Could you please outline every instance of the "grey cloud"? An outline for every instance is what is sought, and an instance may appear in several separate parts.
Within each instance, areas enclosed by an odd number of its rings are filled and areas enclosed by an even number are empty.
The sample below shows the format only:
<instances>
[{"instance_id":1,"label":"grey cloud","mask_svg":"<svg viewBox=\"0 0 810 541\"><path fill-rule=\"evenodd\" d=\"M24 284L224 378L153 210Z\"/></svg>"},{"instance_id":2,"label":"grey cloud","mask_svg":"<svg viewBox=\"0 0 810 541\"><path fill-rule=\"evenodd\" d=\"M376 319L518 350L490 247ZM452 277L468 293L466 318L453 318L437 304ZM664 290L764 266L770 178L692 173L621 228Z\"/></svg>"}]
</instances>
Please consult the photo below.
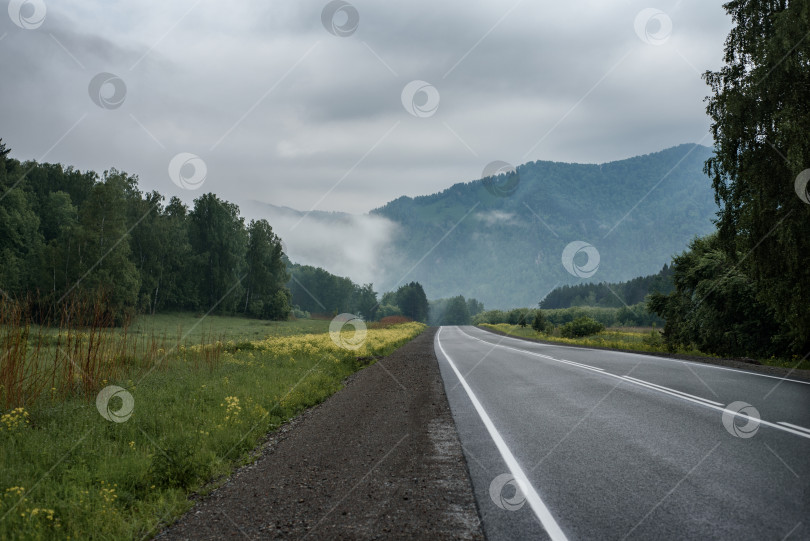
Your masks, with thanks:
<instances>
[{"instance_id":1,"label":"grey cloud","mask_svg":"<svg viewBox=\"0 0 810 541\"><path fill-rule=\"evenodd\" d=\"M523 2L470 52L472 48L514 4L499 2L354 2L361 16L358 31L348 39L332 36L321 26L320 13L325 2L254 3L244 4L201 3L180 20L193 3L147 1L122 5L92 0L78 0L70 5L50 3L46 22L39 30L21 31L0 12L0 63L3 98L0 102L1 136L19 158L38 158L84 114L88 115L46 158L98 171L113 166L140 175L142 186L191 201L198 193L184 192L168 181L167 164L177 152L194 152L206 161L210 174L203 188L241 205L253 199L309 210L341 177L346 177L317 207L361 213L403 194L412 196L438 191L456 182L476 179L485 164L498 158L515 164L538 159L603 163L702 138L708 126L701 99L708 93L697 72L718 67L729 22L719 6L696 0L653 2L673 18L673 35L661 48L642 43L633 32L633 18L647 3L578 3ZM124 106L113 111L97 109L87 97L87 83L99 71L114 72L126 81L128 92ZM440 91L441 103L435 116L422 119L411 117L400 104L401 89L414 78L429 81ZM48 34L52 33L87 69L81 70ZM361 159L397 121L397 127L365 159ZM595 84L627 53L626 59L594 89ZM291 69L317 42L310 55ZM375 53L397 73L392 74Z\"/></svg>"}]
</instances>

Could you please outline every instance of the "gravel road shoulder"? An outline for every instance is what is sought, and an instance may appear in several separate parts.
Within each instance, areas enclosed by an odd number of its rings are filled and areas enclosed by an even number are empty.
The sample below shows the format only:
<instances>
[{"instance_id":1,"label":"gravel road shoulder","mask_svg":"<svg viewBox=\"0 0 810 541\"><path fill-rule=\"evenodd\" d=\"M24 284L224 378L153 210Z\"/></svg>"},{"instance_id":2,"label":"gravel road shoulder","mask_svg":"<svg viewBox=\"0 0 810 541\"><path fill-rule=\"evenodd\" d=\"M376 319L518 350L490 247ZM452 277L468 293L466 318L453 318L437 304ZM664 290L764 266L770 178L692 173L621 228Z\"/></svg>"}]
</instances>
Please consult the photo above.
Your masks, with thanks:
<instances>
[{"instance_id":1,"label":"gravel road shoulder","mask_svg":"<svg viewBox=\"0 0 810 541\"><path fill-rule=\"evenodd\" d=\"M280 430L270 434L257 461L239 470L224 484L155 538L160 540L201 539L379 539L484 539L467 468L432 347L436 328L429 328L414 340L350 378L345 388Z\"/></svg>"}]
</instances>

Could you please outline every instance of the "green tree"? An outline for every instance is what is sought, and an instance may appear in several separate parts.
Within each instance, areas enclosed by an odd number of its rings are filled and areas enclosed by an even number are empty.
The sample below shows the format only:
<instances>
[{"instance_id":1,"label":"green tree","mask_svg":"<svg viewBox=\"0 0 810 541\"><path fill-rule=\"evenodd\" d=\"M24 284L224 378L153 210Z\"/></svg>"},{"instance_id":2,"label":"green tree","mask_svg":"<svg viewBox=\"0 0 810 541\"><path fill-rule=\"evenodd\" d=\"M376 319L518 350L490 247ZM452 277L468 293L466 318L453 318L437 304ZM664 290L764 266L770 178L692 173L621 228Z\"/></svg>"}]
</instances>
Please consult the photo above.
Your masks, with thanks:
<instances>
[{"instance_id":1,"label":"green tree","mask_svg":"<svg viewBox=\"0 0 810 541\"><path fill-rule=\"evenodd\" d=\"M303 265L290 264L290 279L288 286L292 296L293 304L309 312L332 314L368 310L374 309L376 301L369 307L368 303L368 297L373 291L369 285L361 287L353 283L349 278L336 276L321 268ZM364 317L369 317L364 313Z\"/></svg>"},{"instance_id":2,"label":"green tree","mask_svg":"<svg viewBox=\"0 0 810 541\"><path fill-rule=\"evenodd\" d=\"M739 267L734 267L733 260L726 253L717 234L694 240L690 245L690 250L673 259L675 291L667 295L658 293L651 295L648 304L650 310L665 319L664 339L669 349L674 350L682 346L695 346L702 351L722 355L746 356L753 355L767 356L777 351L779 345L773 340L778 334L779 326L770 307L758 300L755 284Z\"/></svg>"},{"instance_id":3,"label":"green tree","mask_svg":"<svg viewBox=\"0 0 810 541\"><path fill-rule=\"evenodd\" d=\"M383 306L383 305L396 306L397 304L396 291L390 291L383 294L380 301L380 305ZM397 314L400 315L402 314Z\"/></svg>"},{"instance_id":4,"label":"green tree","mask_svg":"<svg viewBox=\"0 0 810 541\"><path fill-rule=\"evenodd\" d=\"M536 310L534 316L532 323L532 327L536 332L540 333L545 331L547 323L545 318L541 310Z\"/></svg>"},{"instance_id":5,"label":"green tree","mask_svg":"<svg viewBox=\"0 0 810 541\"><path fill-rule=\"evenodd\" d=\"M527 308L517 308L510 311L507 316L507 322L511 325L517 325L522 327L526 327L530 323L532 315L532 311Z\"/></svg>"},{"instance_id":6,"label":"green tree","mask_svg":"<svg viewBox=\"0 0 810 541\"><path fill-rule=\"evenodd\" d=\"M378 308L376 313L380 319L391 316L403 316L401 309L397 306L390 304L381 304Z\"/></svg>"},{"instance_id":7,"label":"green tree","mask_svg":"<svg viewBox=\"0 0 810 541\"><path fill-rule=\"evenodd\" d=\"M428 319L429 305L425 292L421 284L417 282L411 282L398 288L396 295L396 304L401 310L404 315L416 321L427 322Z\"/></svg>"},{"instance_id":8,"label":"green tree","mask_svg":"<svg viewBox=\"0 0 810 541\"><path fill-rule=\"evenodd\" d=\"M75 239L79 230L77 208L73 205L69 194L61 191L49 193L47 199L43 206L41 226L46 244L43 249L38 266L38 285L41 292L50 294L55 298L58 291L66 290L70 285L70 281L73 277L70 266L70 256L74 247Z\"/></svg>"},{"instance_id":9,"label":"green tree","mask_svg":"<svg viewBox=\"0 0 810 541\"><path fill-rule=\"evenodd\" d=\"M245 297L244 312L256 316L271 319L282 320L287 318L291 308L289 292L285 285L289 278L282 256L282 248L281 241L273 231L268 222L263 220L251 221L248 230L248 241L246 257L247 265L247 273L244 281L245 287Z\"/></svg>"},{"instance_id":10,"label":"green tree","mask_svg":"<svg viewBox=\"0 0 810 541\"><path fill-rule=\"evenodd\" d=\"M469 325L471 319L467 303L463 296L457 296L449 299L444 313L443 324L448 325Z\"/></svg>"},{"instance_id":11,"label":"green tree","mask_svg":"<svg viewBox=\"0 0 810 541\"><path fill-rule=\"evenodd\" d=\"M169 248L165 253L161 268L162 272L158 279L155 296L156 310L173 309L173 310L198 309L201 305L196 277L201 261L198 255L193 252L189 238L190 219L188 209L177 197L172 197L164 210L162 217L162 233Z\"/></svg>"},{"instance_id":12,"label":"green tree","mask_svg":"<svg viewBox=\"0 0 810 541\"><path fill-rule=\"evenodd\" d=\"M155 191L133 200L129 206L130 222L133 223L131 235L131 258L138 270L141 280L141 287L138 300L138 310L152 313L156 310L167 252L173 249L166 234L165 219L162 213L162 206L163 196Z\"/></svg>"},{"instance_id":13,"label":"green tree","mask_svg":"<svg viewBox=\"0 0 810 541\"><path fill-rule=\"evenodd\" d=\"M100 293L104 308L120 323L126 317L134 313L140 285L140 276L130 257L130 234L127 217L128 203L138 179L113 169L104 173L103 180L94 185L89 197L79 210L79 226L77 233L78 241L75 245L76 250L70 255L76 263L71 283L63 294L82 293L95 295Z\"/></svg>"},{"instance_id":14,"label":"green tree","mask_svg":"<svg viewBox=\"0 0 810 541\"><path fill-rule=\"evenodd\" d=\"M467 301L467 306L469 314L472 317L484 311L485 309L484 304L476 299L470 297Z\"/></svg>"},{"instance_id":15,"label":"green tree","mask_svg":"<svg viewBox=\"0 0 810 541\"><path fill-rule=\"evenodd\" d=\"M790 351L801 354L810 350L810 219L810 206L797 197L793 183L799 173L810 166L810 101L806 90L810 87L810 40L806 37L810 22L810 2L794 0L736 0L723 5L735 23L725 42L725 64L718 72L708 72L703 76L714 94L708 98L707 111L711 119L716 154L707 161L705 169L712 179L717 201L721 207L718 220L719 244L728 259L727 273L741 271L750 278L755 297L772 311L790 342Z\"/></svg>"},{"instance_id":16,"label":"green tree","mask_svg":"<svg viewBox=\"0 0 810 541\"><path fill-rule=\"evenodd\" d=\"M352 313L360 315L367 320L375 320L379 305L377 299L377 294L373 289L373 285L369 283L362 286L354 285L354 290L352 298Z\"/></svg>"},{"instance_id":17,"label":"green tree","mask_svg":"<svg viewBox=\"0 0 810 541\"><path fill-rule=\"evenodd\" d=\"M235 311L244 291L241 283L244 277L245 257L248 236L237 206L221 199L212 193L208 193L195 200L193 209L190 214L190 226L189 237L193 252L199 256L201 264L197 277L197 284L202 308L206 310L215 309L222 312L231 312Z\"/></svg>"},{"instance_id":18,"label":"green tree","mask_svg":"<svg viewBox=\"0 0 810 541\"><path fill-rule=\"evenodd\" d=\"M0 202L0 267L0 288L6 294L23 294L30 285L29 278L34 261L38 257L42 241L39 231L39 218L32 209L27 195L19 186L12 188L0 185L0 189L3 193Z\"/></svg>"}]
</instances>

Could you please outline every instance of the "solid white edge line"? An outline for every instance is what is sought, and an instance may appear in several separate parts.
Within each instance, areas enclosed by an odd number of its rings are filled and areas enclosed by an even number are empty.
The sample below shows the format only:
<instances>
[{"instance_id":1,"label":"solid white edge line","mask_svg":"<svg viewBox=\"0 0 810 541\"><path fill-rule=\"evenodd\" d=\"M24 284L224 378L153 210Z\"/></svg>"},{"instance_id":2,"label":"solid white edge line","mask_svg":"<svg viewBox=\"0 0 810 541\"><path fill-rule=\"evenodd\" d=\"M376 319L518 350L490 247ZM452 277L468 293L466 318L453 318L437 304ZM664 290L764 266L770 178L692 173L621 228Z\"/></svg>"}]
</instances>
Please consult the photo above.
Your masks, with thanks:
<instances>
[{"instance_id":1,"label":"solid white edge line","mask_svg":"<svg viewBox=\"0 0 810 541\"><path fill-rule=\"evenodd\" d=\"M806 433L810 434L810 428L807 428L789 423L785 422L778 422L777 424L783 425L791 428L806 432Z\"/></svg>"},{"instance_id":2,"label":"solid white edge line","mask_svg":"<svg viewBox=\"0 0 810 541\"><path fill-rule=\"evenodd\" d=\"M444 327L440 327L436 337L437 345L456 375L499 451L510 472L519 485L530 506L552 540L559 541L567 541L567 538L558 524L532 485L509 448L467 382L443 347L440 338L441 332Z\"/></svg>"},{"instance_id":3,"label":"solid white edge line","mask_svg":"<svg viewBox=\"0 0 810 541\"><path fill-rule=\"evenodd\" d=\"M651 355L639 352L622 351L607 349L596 349L580 346L573 346L562 343L544 343L529 341L532 344L543 347L563 347L583 351L615 353L638 356L650 359L661 361L684 363L697 367L729 371L754 376L776 379L789 382L810 385L810 381L787 378L732 368L720 366L712 364ZM526 341L513 336L493 334L521 342L526 343ZM480 327L473 326L475 329Z\"/></svg>"},{"instance_id":4,"label":"solid white edge line","mask_svg":"<svg viewBox=\"0 0 810 541\"><path fill-rule=\"evenodd\" d=\"M705 407L717 410L726 413L726 409L723 405L717 406L702 399L696 399L689 396L683 396L687 393L674 392L650 385L628 379L626 376L614 374L606 371L597 372L595 368L585 365L580 365L580 367L585 368L598 374L618 379L631 384L661 393ZM563 364L576 366L578 364L529 351L491 343L472 336L459 329L460 333L472 339L494 346L512 350L533 356L543 358ZM760 419L757 423L773 428L809 439L810 439L810 432L805 432L784 426L786 423L774 423ZM734 415L743 415L738 413L734 413Z\"/></svg>"},{"instance_id":5,"label":"solid white edge line","mask_svg":"<svg viewBox=\"0 0 810 541\"><path fill-rule=\"evenodd\" d=\"M719 402L714 401L671 388L629 376L623 376L627 379L630 379L640 383L648 385L659 388L663 390L672 392L699 400L718 406L724 406L724 404Z\"/></svg>"}]
</instances>

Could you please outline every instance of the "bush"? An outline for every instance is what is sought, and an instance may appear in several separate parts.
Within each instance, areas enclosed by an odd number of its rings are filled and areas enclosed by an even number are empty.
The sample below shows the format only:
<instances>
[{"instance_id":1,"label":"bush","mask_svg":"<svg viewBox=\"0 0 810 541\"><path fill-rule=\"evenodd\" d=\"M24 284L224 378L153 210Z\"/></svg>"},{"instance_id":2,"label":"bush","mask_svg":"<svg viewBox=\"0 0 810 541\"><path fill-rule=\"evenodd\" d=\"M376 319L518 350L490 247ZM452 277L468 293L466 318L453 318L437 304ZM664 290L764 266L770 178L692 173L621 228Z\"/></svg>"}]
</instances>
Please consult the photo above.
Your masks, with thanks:
<instances>
[{"instance_id":1,"label":"bush","mask_svg":"<svg viewBox=\"0 0 810 541\"><path fill-rule=\"evenodd\" d=\"M582 316L562 326L561 331L561 336L568 338L577 338L599 333L605 329L603 324L587 316Z\"/></svg>"},{"instance_id":2,"label":"bush","mask_svg":"<svg viewBox=\"0 0 810 541\"><path fill-rule=\"evenodd\" d=\"M210 475L210 466L202 455L197 450L193 442L183 439L183 435L177 435L172 441L166 444L164 449L158 449L153 456L149 471L151 475L153 484L162 488L173 488L187 489L193 486Z\"/></svg>"},{"instance_id":3,"label":"bush","mask_svg":"<svg viewBox=\"0 0 810 541\"><path fill-rule=\"evenodd\" d=\"M577 306L569 308L544 310L544 315L549 322L555 325L562 326L575 320L582 317L587 317L597 321L608 327L616 324L616 317L619 309L615 308L592 307L586 306Z\"/></svg>"},{"instance_id":4,"label":"bush","mask_svg":"<svg viewBox=\"0 0 810 541\"><path fill-rule=\"evenodd\" d=\"M501 310L488 310L477 314L472 318L472 322L474 325L485 324L492 324L507 323L507 313Z\"/></svg>"},{"instance_id":5,"label":"bush","mask_svg":"<svg viewBox=\"0 0 810 541\"><path fill-rule=\"evenodd\" d=\"M377 317L383 318L391 316L402 316L402 312L400 308L394 305L388 304L381 304L376 313Z\"/></svg>"},{"instance_id":6,"label":"bush","mask_svg":"<svg viewBox=\"0 0 810 541\"><path fill-rule=\"evenodd\" d=\"M532 323L532 327L537 333L545 332L546 330L547 323L543 314L541 310L537 310L534 316Z\"/></svg>"},{"instance_id":7,"label":"bush","mask_svg":"<svg viewBox=\"0 0 810 541\"><path fill-rule=\"evenodd\" d=\"M511 325L518 325L524 329L529 323L530 325L533 314L528 308L517 308L519 309L514 309L509 312L507 318L507 322Z\"/></svg>"},{"instance_id":8,"label":"bush","mask_svg":"<svg viewBox=\"0 0 810 541\"><path fill-rule=\"evenodd\" d=\"M655 328L653 328L647 336L643 337L642 342L647 345L654 347L661 347L665 345L664 339L660 331Z\"/></svg>"},{"instance_id":9,"label":"bush","mask_svg":"<svg viewBox=\"0 0 810 541\"><path fill-rule=\"evenodd\" d=\"M295 319L310 319L311 316L309 312L302 310L298 307L297 306L292 309L292 314Z\"/></svg>"}]
</instances>

